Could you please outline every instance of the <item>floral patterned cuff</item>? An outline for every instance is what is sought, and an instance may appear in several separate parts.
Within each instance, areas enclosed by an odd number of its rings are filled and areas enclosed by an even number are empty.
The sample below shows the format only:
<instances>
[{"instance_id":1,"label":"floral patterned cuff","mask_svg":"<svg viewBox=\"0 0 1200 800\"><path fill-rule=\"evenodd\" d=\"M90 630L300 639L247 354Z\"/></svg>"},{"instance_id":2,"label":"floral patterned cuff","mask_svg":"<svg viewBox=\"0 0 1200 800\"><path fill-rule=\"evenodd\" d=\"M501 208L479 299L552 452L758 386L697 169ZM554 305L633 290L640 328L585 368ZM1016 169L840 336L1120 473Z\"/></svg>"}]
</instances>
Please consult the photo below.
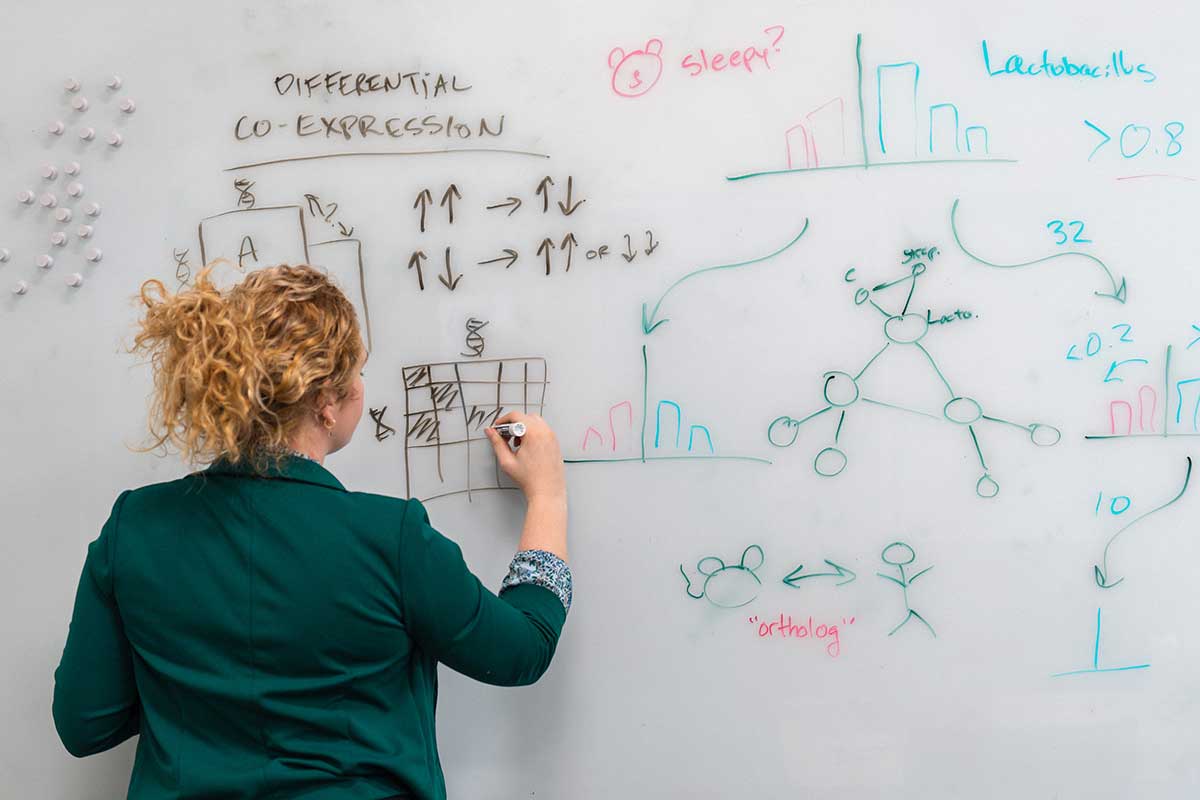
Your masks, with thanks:
<instances>
[{"instance_id":1,"label":"floral patterned cuff","mask_svg":"<svg viewBox=\"0 0 1200 800\"><path fill-rule=\"evenodd\" d=\"M500 592L517 585L526 584L534 584L552 591L559 599L565 610L569 611L572 600L573 586L572 576L569 566L561 559L552 553L542 550L527 550L516 553L511 562L508 574L503 580Z\"/></svg>"}]
</instances>

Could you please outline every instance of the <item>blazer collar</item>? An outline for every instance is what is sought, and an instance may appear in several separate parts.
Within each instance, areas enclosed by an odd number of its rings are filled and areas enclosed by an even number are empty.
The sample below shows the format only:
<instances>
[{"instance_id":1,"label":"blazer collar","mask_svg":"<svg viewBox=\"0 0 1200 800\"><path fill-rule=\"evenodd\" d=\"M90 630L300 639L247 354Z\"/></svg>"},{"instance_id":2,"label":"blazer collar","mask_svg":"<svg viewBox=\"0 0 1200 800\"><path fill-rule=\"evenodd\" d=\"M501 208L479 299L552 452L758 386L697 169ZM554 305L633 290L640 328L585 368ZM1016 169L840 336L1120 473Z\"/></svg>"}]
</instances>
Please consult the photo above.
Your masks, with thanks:
<instances>
[{"instance_id":1,"label":"blazer collar","mask_svg":"<svg viewBox=\"0 0 1200 800\"><path fill-rule=\"evenodd\" d=\"M345 492L345 488L335 476L318 463L309 459L288 454L278 465L272 461L268 462L265 473L257 473L251 464L244 460L234 464L223 458L217 460L204 470L205 474L220 474L271 479L282 479L312 484Z\"/></svg>"}]
</instances>

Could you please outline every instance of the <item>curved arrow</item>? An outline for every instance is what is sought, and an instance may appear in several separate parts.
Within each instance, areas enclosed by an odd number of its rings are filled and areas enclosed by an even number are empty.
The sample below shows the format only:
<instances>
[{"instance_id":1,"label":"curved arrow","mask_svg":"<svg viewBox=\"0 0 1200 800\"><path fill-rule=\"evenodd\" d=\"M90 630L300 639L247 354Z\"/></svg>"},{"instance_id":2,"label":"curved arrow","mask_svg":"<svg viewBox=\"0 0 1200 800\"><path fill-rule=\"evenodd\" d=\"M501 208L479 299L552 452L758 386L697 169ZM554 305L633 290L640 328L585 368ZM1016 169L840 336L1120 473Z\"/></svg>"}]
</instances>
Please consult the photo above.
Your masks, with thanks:
<instances>
[{"instance_id":1,"label":"curved arrow","mask_svg":"<svg viewBox=\"0 0 1200 800\"><path fill-rule=\"evenodd\" d=\"M791 588L799 588L797 585L799 581L809 578L820 577L836 577L841 578L849 575L848 579L836 582L837 587L856 580L856 573L825 558L824 563L833 568L835 572L800 574L803 569L803 564L797 566L782 582Z\"/></svg>"},{"instance_id":2,"label":"curved arrow","mask_svg":"<svg viewBox=\"0 0 1200 800\"><path fill-rule=\"evenodd\" d=\"M703 268L687 274L677 280L663 293L655 304L652 311L647 316L647 303L642 304L642 324L643 332L648 335L661 325L669 321L669 319L655 320L657 315L665 299L673 290L686 281L699 275L713 271L733 269L747 266L768 260L786 251L800 240L806 232L809 226L809 219L805 218L802 229L794 238L780 248L764 256L740 262Z\"/></svg>"},{"instance_id":3,"label":"curved arrow","mask_svg":"<svg viewBox=\"0 0 1200 800\"><path fill-rule=\"evenodd\" d=\"M1134 363L1149 364L1148 360L1141 358L1133 358L1119 361L1113 361L1110 366L1103 381L1104 383L1113 382L1123 382L1123 379L1114 375L1115 371L1125 364Z\"/></svg>"},{"instance_id":4,"label":"curved arrow","mask_svg":"<svg viewBox=\"0 0 1200 800\"><path fill-rule=\"evenodd\" d=\"M1122 582L1124 577L1110 583L1108 579L1108 556L1110 548L1123 533L1148 517L1172 505L1182 498L1188 488L1192 467L1192 459L1188 456L1183 485L1178 494L1163 504L1148 511L1130 522L1115 533L1108 541L1103 551L1102 564L1094 566L1094 576L1097 584L1100 588L1107 589L1112 588Z\"/></svg>"},{"instance_id":5,"label":"curved arrow","mask_svg":"<svg viewBox=\"0 0 1200 800\"><path fill-rule=\"evenodd\" d=\"M1003 269L1012 269L1030 266L1068 256L1079 256L1094 262L1103 270L1112 288L1112 293L1094 292L1095 296L1111 298L1122 304L1126 303L1127 289L1126 280L1122 277L1119 287L1111 271L1103 261L1096 257L1084 252L1072 250L1024 262L1006 264L1002 264L989 261L971 252L962 242L957 229L956 220L956 214L960 200L956 198L952 206L950 218L952 232L956 243L963 253L973 260L986 266Z\"/></svg>"}]
</instances>

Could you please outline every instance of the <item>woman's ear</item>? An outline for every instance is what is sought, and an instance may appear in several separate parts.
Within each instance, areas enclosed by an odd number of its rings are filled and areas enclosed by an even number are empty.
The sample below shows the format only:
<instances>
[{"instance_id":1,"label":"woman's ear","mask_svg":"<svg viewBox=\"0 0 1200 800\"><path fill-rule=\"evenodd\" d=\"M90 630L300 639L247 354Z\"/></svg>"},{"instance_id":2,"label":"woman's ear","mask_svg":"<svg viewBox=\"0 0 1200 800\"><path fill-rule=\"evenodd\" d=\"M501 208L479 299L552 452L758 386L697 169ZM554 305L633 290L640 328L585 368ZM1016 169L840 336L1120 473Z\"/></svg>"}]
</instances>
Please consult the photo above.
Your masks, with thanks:
<instances>
[{"instance_id":1,"label":"woman's ear","mask_svg":"<svg viewBox=\"0 0 1200 800\"><path fill-rule=\"evenodd\" d=\"M328 428L335 424L337 419L336 405L331 395L323 391L318 395L317 402L317 406L315 412L316 421L321 427Z\"/></svg>"}]
</instances>

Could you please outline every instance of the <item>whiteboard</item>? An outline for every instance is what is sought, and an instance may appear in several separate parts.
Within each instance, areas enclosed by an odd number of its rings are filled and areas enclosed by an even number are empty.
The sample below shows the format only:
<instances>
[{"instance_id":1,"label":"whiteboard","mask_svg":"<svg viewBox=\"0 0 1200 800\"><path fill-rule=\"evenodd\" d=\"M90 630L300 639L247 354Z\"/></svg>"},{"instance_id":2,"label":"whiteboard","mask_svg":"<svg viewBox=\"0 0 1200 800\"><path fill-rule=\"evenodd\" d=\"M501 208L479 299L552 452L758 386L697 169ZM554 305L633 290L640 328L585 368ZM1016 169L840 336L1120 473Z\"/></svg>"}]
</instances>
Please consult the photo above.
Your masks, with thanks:
<instances>
[{"instance_id":1,"label":"whiteboard","mask_svg":"<svg viewBox=\"0 0 1200 800\"><path fill-rule=\"evenodd\" d=\"M495 589L514 547L522 507L477 438L498 407L540 409L558 430L568 464L575 601L552 669L535 687L499 691L444 672L438 727L450 794L471 798L758 797L1187 798L1200 789L1197 607L1194 460L1200 405L1200 319L1192 233L1200 206L1194 11L1182 2L1144 9L1096 3L784 3L426 4L371 2L69 3L15 8L0 38L9 77L0 129L0 248L4 466L3 669L0 784L27 798L112 798L125 790L135 745L77 762L58 745L50 717L51 687L83 555L119 490L182 475L179 459L140 454L151 375L127 354L141 280L187 281L206 260L226 258L223 280L276 261L309 261L330 270L370 323L367 405L374 413L329 468L352 489L425 498L435 525L460 542L472 567Z\"/></svg>"}]
</instances>

